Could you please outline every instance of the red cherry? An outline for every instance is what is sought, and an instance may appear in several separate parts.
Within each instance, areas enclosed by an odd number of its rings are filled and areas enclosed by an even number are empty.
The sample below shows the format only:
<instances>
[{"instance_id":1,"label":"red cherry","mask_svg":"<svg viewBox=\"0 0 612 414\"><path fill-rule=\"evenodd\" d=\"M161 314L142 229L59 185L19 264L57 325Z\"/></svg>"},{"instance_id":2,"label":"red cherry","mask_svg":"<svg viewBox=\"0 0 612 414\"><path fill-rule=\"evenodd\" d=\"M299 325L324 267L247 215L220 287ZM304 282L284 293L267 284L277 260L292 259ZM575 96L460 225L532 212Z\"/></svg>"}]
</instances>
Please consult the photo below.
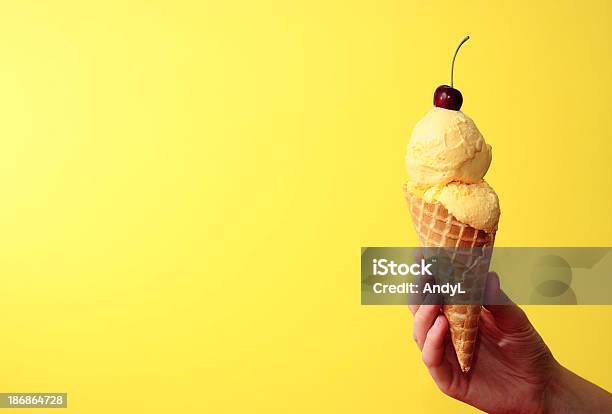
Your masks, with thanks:
<instances>
[{"instance_id":1,"label":"red cherry","mask_svg":"<svg viewBox=\"0 0 612 414\"><path fill-rule=\"evenodd\" d=\"M459 44L453 56L451 67L451 85L441 85L435 90L433 102L435 106L451 110L460 110L463 102L463 98L461 92L453 87L454 64L458 52L461 47L469 38L467 35Z\"/></svg>"},{"instance_id":2,"label":"red cherry","mask_svg":"<svg viewBox=\"0 0 612 414\"><path fill-rule=\"evenodd\" d=\"M441 85L435 90L433 102L436 107L459 111L461 107L463 102L463 98L461 93L459 90L447 85Z\"/></svg>"}]
</instances>

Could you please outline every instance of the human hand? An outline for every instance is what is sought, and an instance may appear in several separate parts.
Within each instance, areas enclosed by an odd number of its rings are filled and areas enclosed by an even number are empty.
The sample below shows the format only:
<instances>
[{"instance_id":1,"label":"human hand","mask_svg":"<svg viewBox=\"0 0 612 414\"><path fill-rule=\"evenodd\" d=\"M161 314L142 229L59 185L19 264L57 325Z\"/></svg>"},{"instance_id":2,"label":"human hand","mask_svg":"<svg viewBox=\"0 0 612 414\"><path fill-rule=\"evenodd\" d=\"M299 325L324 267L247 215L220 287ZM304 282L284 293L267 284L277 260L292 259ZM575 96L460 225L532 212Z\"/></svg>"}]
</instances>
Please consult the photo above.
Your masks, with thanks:
<instances>
[{"instance_id":1,"label":"human hand","mask_svg":"<svg viewBox=\"0 0 612 414\"><path fill-rule=\"evenodd\" d=\"M546 411L548 386L560 368L540 336L533 327L525 314L517 305L513 304L501 290L498 276L494 273L489 273L485 291L486 303L507 303L507 305L488 305L482 308L479 325L479 336L471 370L466 374L461 372L449 334L448 322L442 313L440 305L408 305L414 316L414 338L422 354L422 358L436 384L445 394L490 413L537 413Z\"/></svg>"}]
</instances>

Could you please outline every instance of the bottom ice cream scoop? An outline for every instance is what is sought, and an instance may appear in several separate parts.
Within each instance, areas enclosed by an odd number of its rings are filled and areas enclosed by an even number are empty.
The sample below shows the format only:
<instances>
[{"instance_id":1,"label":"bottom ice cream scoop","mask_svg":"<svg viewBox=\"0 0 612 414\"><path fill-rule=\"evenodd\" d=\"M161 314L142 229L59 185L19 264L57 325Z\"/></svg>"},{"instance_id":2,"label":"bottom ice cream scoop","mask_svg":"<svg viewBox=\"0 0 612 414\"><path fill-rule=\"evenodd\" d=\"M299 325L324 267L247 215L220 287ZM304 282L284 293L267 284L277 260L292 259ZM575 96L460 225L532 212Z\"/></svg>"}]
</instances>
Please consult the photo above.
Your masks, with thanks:
<instances>
[{"instance_id":1,"label":"bottom ice cream scoop","mask_svg":"<svg viewBox=\"0 0 612 414\"><path fill-rule=\"evenodd\" d=\"M453 182L443 186L437 186L426 188L420 187L410 182L407 185L407 190L420 197L429 203L434 203L439 202L458 220L477 229L491 232L497 229L500 213L499 200L494 190L484 180L478 183L472 184Z\"/></svg>"}]
</instances>

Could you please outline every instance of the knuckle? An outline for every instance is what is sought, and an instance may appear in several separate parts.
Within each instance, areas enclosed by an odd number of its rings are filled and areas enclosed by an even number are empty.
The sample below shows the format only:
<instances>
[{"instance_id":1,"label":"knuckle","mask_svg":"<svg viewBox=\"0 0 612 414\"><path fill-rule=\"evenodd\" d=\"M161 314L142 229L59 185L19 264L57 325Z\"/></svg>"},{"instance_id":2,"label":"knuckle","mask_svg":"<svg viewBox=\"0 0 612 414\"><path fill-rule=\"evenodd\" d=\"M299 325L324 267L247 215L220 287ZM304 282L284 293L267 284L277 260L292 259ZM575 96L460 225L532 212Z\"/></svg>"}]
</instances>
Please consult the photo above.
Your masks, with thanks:
<instances>
[{"instance_id":1,"label":"knuckle","mask_svg":"<svg viewBox=\"0 0 612 414\"><path fill-rule=\"evenodd\" d=\"M423 318L422 314L417 314L415 317L414 321L414 325L413 325L415 333L421 330L422 328L423 322Z\"/></svg>"},{"instance_id":2,"label":"knuckle","mask_svg":"<svg viewBox=\"0 0 612 414\"><path fill-rule=\"evenodd\" d=\"M423 352L421 358L426 367L431 367L432 363L430 356L425 352Z\"/></svg>"},{"instance_id":3,"label":"knuckle","mask_svg":"<svg viewBox=\"0 0 612 414\"><path fill-rule=\"evenodd\" d=\"M446 381L445 383L438 383L436 384L441 392L451 397L452 398L457 398L457 394Z\"/></svg>"},{"instance_id":4,"label":"knuckle","mask_svg":"<svg viewBox=\"0 0 612 414\"><path fill-rule=\"evenodd\" d=\"M432 329L431 329L427 332L426 337L426 341L431 341L433 338L434 332L433 334Z\"/></svg>"}]
</instances>

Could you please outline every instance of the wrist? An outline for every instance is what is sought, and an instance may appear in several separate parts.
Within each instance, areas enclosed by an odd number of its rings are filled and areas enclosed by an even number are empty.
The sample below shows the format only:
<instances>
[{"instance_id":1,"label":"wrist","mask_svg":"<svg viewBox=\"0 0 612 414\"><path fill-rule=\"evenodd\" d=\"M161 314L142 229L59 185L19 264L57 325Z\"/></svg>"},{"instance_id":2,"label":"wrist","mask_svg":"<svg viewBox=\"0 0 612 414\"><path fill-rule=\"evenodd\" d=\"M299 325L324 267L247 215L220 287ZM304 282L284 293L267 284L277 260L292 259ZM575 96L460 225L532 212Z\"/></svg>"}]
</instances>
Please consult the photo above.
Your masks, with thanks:
<instances>
[{"instance_id":1,"label":"wrist","mask_svg":"<svg viewBox=\"0 0 612 414\"><path fill-rule=\"evenodd\" d=\"M612 407L612 394L579 376L566 368L555 362L551 378L545 389L543 396L541 413L552 413L559 414L570 413L574 414L581 413L585 413L602 412L608 410Z\"/></svg>"}]
</instances>

